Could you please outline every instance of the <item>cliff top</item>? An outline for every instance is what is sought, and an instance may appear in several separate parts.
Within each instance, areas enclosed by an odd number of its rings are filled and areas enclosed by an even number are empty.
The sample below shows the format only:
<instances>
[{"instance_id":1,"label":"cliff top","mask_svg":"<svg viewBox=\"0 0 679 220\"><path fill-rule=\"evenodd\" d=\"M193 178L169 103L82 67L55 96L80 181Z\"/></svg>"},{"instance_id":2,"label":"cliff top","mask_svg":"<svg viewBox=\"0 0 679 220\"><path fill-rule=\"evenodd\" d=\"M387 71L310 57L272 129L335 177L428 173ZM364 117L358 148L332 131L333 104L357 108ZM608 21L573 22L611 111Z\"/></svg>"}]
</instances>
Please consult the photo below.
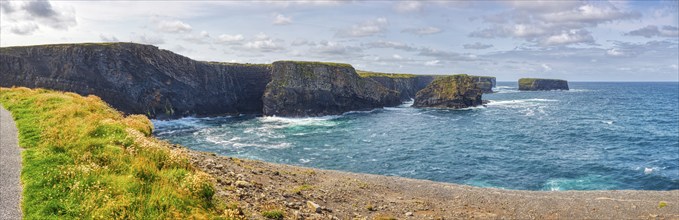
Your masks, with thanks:
<instances>
[{"instance_id":1,"label":"cliff top","mask_svg":"<svg viewBox=\"0 0 679 220\"><path fill-rule=\"evenodd\" d=\"M277 61L273 62L273 64L280 63L292 63L300 65L321 65L334 67L347 68L352 68L354 67L350 64L342 63L324 62L316 61L302 61L284 60L280 60L282 61Z\"/></svg>"},{"instance_id":2,"label":"cliff top","mask_svg":"<svg viewBox=\"0 0 679 220\"><path fill-rule=\"evenodd\" d=\"M539 78L520 78L519 81L532 81L541 80L558 81L565 81L567 80L559 79L555 79Z\"/></svg>"},{"instance_id":3,"label":"cliff top","mask_svg":"<svg viewBox=\"0 0 679 220\"><path fill-rule=\"evenodd\" d=\"M412 74L390 73L386 73L376 72L369 71L357 70L357 72L359 75L359 76L364 78L371 77L378 77L397 78L413 78L417 76L418 75Z\"/></svg>"},{"instance_id":4,"label":"cliff top","mask_svg":"<svg viewBox=\"0 0 679 220\"><path fill-rule=\"evenodd\" d=\"M14 49L18 48L41 47L47 48L52 47L63 47L84 46L86 47L99 46L103 47L108 46L124 46L122 45L130 46L153 47L158 48L158 47L151 45L142 44L127 42L94 42L92 43L75 43L53 44L34 45L20 46L0 47L0 50Z\"/></svg>"}]
</instances>

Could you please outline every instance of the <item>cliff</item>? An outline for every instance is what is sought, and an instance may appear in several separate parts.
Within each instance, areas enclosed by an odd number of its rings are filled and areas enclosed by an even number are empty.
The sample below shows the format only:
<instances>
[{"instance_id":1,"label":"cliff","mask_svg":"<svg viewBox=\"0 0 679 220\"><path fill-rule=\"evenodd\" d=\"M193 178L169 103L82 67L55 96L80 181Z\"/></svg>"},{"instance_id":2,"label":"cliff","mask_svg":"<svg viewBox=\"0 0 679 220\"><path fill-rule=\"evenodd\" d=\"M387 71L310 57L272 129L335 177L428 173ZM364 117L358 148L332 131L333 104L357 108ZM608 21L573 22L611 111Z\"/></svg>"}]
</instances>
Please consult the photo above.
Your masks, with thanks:
<instances>
[{"instance_id":1,"label":"cliff","mask_svg":"<svg viewBox=\"0 0 679 220\"><path fill-rule=\"evenodd\" d=\"M495 77L487 76L471 76L473 81L476 83L483 92L484 93L493 93L492 87L493 89L496 85L496 79Z\"/></svg>"},{"instance_id":2,"label":"cliff","mask_svg":"<svg viewBox=\"0 0 679 220\"><path fill-rule=\"evenodd\" d=\"M400 96L401 100L406 101L415 98L417 92L423 89L437 78L447 76L445 75L422 75L408 74L384 73L365 71L360 71L359 69L358 74L364 78L369 78L378 82L386 88L400 92ZM484 93L493 93L492 89L496 84L496 78L489 76L470 76L472 79Z\"/></svg>"},{"instance_id":3,"label":"cliff","mask_svg":"<svg viewBox=\"0 0 679 220\"><path fill-rule=\"evenodd\" d=\"M437 78L425 88L417 93L413 106L418 107L452 108L455 109L477 106L482 104L482 91L472 78L474 77L463 74L455 75Z\"/></svg>"},{"instance_id":4,"label":"cliff","mask_svg":"<svg viewBox=\"0 0 679 220\"><path fill-rule=\"evenodd\" d=\"M6 87L19 86L34 88L46 88L77 93L83 95L93 94L99 96L113 107L128 114L144 114L154 117L177 117L189 115L204 115L254 113L261 113L262 105L261 98L266 85L270 79L271 65L236 64L228 63L199 62L166 50L161 50L154 46L129 43L93 43L91 44L66 44L0 48L0 86Z\"/></svg>"},{"instance_id":5,"label":"cliff","mask_svg":"<svg viewBox=\"0 0 679 220\"><path fill-rule=\"evenodd\" d=\"M263 99L264 105L263 111L264 115L271 115L293 117L332 115L341 114L348 111L365 110L387 106L394 106L400 104L399 93L384 87L372 80L359 77L353 67L347 64L291 61L278 61L273 63L272 79L266 87Z\"/></svg>"},{"instance_id":6,"label":"cliff","mask_svg":"<svg viewBox=\"0 0 679 220\"><path fill-rule=\"evenodd\" d=\"M368 78L373 80L377 82L388 89L394 90L400 92L400 99L403 101L407 101L415 98L417 92L424 88L438 76L431 75L423 75L405 74L383 73L363 71L357 71L359 75L364 78Z\"/></svg>"},{"instance_id":7,"label":"cliff","mask_svg":"<svg viewBox=\"0 0 679 220\"><path fill-rule=\"evenodd\" d=\"M528 78L521 78L518 82L519 86L519 90L528 91L551 90L569 90L568 82L566 80L554 79L550 79Z\"/></svg>"}]
</instances>

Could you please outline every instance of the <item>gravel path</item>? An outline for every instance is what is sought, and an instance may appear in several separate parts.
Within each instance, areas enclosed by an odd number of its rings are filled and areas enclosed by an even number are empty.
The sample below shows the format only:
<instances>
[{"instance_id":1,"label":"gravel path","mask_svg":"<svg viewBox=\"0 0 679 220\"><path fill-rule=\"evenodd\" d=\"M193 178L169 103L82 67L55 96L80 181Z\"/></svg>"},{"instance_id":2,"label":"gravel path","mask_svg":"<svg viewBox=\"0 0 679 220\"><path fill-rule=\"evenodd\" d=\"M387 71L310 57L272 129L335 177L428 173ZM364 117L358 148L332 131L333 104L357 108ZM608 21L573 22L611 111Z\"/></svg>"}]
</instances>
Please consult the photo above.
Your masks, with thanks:
<instances>
[{"instance_id":1,"label":"gravel path","mask_svg":"<svg viewBox=\"0 0 679 220\"><path fill-rule=\"evenodd\" d=\"M4 107L0 106L0 219L22 219L21 205L21 197L22 187L20 182L21 164L21 150L18 144L18 135L16 126L9 112Z\"/></svg>"}]
</instances>

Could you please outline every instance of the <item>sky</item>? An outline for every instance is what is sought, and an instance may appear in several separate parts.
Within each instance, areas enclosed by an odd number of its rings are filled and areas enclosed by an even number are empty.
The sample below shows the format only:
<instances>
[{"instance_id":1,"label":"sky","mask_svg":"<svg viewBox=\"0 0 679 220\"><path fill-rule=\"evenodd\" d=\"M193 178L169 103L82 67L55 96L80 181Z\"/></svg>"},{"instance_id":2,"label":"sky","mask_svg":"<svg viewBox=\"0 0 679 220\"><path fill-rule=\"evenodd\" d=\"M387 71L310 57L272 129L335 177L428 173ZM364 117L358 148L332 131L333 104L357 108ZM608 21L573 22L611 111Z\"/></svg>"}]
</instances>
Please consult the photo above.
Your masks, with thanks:
<instances>
[{"instance_id":1,"label":"sky","mask_svg":"<svg viewBox=\"0 0 679 220\"><path fill-rule=\"evenodd\" d=\"M370 71L419 74L447 74L460 73L496 76L499 81L512 81L524 77L557 78L575 81L679 81L679 1L474 1L170 1L0 1L0 47L27 45L90 42L131 42L154 45L197 60L248 63L270 63L277 60L302 60L350 63L357 69Z\"/></svg>"}]
</instances>

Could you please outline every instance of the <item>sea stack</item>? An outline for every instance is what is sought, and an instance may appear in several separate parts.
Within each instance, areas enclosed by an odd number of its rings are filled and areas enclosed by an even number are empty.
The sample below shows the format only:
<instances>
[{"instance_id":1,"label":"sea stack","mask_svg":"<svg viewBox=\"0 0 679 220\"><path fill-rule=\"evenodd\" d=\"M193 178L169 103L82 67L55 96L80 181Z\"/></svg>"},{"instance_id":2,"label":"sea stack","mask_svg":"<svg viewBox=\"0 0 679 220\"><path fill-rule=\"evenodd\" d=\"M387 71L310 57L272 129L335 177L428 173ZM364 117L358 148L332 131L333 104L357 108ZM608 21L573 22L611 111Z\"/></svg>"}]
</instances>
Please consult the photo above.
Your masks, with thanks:
<instances>
[{"instance_id":1,"label":"sea stack","mask_svg":"<svg viewBox=\"0 0 679 220\"><path fill-rule=\"evenodd\" d=\"M526 91L554 90L569 90L568 83L566 80L556 79L550 79L528 78L521 78L518 82L519 86L519 90Z\"/></svg>"},{"instance_id":2,"label":"sea stack","mask_svg":"<svg viewBox=\"0 0 679 220\"><path fill-rule=\"evenodd\" d=\"M455 109L477 106L482 104L482 90L474 81L471 76L464 74L455 75L437 78L425 88L417 93L413 106L418 107L450 108Z\"/></svg>"},{"instance_id":3,"label":"sea stack","mask_svg":"<svg viewBox=\"0 0 679 220\"><path fill-rule=\"evenodd\" d=\"M388 106L395 106L400 104L399 92L393 90L389 90L373 80L359 77L354 68L350 64L292 61L277 61L272 64L272 80L267 84L263 99L263 114L290 117L299 117L333 115L341 114L349 111L366 110Z\"/></svg>"}]
</instances>

